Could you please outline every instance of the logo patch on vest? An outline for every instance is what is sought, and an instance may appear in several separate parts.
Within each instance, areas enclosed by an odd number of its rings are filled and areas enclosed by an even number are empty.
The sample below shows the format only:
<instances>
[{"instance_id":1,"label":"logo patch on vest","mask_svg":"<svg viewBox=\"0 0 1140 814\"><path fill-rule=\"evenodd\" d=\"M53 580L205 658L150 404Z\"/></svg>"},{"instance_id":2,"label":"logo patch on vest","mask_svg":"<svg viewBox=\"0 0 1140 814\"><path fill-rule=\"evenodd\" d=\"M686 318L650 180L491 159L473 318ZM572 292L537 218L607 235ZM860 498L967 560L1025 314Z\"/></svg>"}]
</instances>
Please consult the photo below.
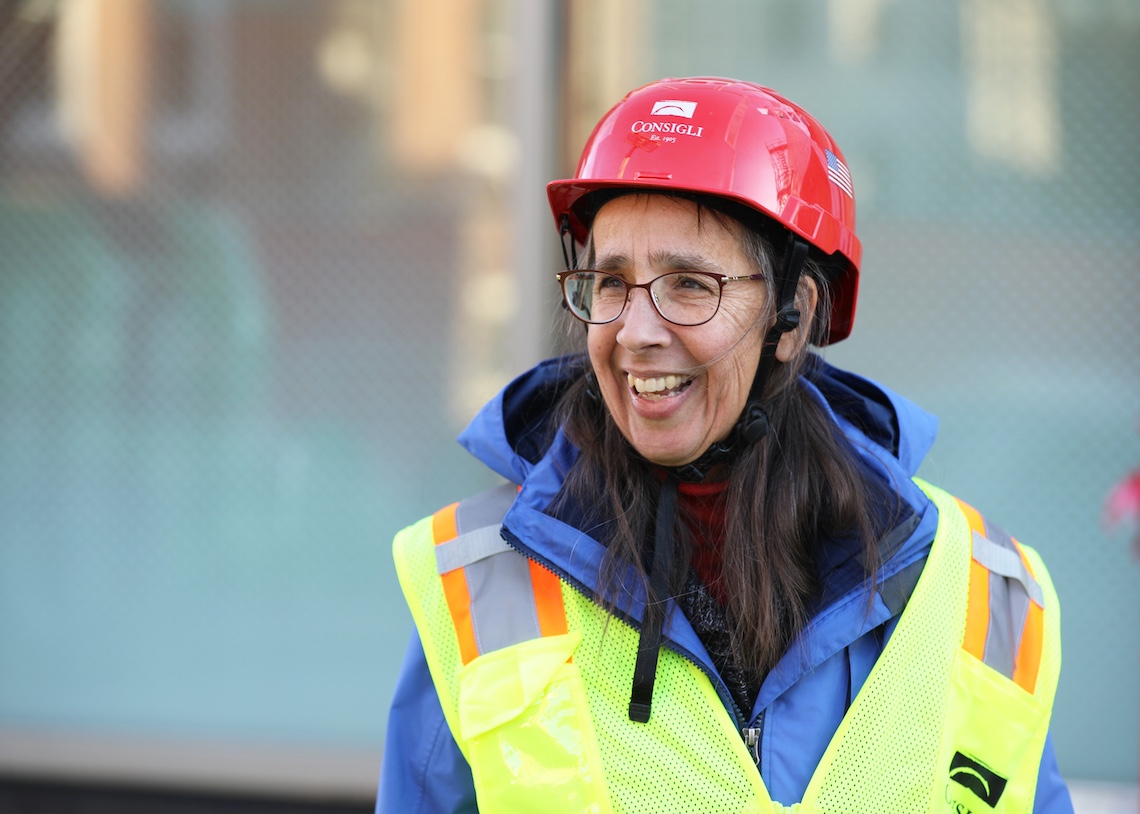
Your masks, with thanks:
<instances>
[{"instance_id":1,"label":"logo patch on vest","mask_svg":"<svg viewBox=\"0 0 1140 814\"><path fill-rule=\"evenodd\" d=\"M950 779L973 792L976 796L992 808L996 806L1004 791L1008 781L977 761L968 757L960 752L956 752L950 766Z\"/></svg>"}]
</instances>

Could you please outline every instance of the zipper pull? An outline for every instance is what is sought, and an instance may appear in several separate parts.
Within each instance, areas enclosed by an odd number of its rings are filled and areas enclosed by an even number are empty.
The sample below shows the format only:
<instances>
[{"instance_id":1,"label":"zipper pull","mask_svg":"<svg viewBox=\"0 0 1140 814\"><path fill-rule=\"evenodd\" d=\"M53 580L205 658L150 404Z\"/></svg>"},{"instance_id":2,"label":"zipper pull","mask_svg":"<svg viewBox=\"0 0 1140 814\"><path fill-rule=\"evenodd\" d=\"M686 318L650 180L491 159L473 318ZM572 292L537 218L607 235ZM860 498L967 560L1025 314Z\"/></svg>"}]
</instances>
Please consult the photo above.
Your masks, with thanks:
<instances>
[{"instance_id":1,"label":"zipper pull","mask_svg":"<svg viewBox=\"0 0 1140 814\"><path fill-rule=\"evenodd\" d=\"M757 766L759 768L762 728L746 728L741 731L745 744L749 749Z\"/></svg>"}]
</instances>

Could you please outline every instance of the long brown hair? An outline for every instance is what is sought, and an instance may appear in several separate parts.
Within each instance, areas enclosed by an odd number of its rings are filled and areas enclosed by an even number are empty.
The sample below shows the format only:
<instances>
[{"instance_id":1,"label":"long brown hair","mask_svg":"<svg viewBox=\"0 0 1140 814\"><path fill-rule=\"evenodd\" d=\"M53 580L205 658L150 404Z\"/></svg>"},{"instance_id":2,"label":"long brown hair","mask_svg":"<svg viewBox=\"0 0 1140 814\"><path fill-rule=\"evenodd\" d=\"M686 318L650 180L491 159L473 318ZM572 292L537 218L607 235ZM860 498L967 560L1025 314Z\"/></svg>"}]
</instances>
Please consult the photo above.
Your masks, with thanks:
<instances>
[{"instance_id":1,"label":"long brown hair","mask_svg":"<svg viewBox=\"0 0 1140 814\"><path fill-rule=\"evenodd\" d=\"M727 479L727 497L722 540L722 584L735 661L753 680L760 680L776 664L808 620L812 603L819 597L817 547L821 540L853 535L862 540L864 566L871 581L879 565L877 541L887 521L882 510L887 490L860 462L841 430L800 380L801 375L812 370L810 345L819 343L828 323L827 270L815 258L807 262L796 297L801 312L812 291L804 278L812 279L819 294L814 314L804 316L798 352L787 363L775 363L762 400L771 426L764 440L740 450L730 466L709 476ZM645 540L651 534L663 475L660 468L642 458L623 436L602 401L588 360L582 355L580 371L559 402L560 424L580 452L550 510L555 515L574 505L580 526L606 544L597 598L613 611L620 595L634 588L625 582L631 564L644 589L648 587ZM760 336L773 319L775 253L767 236L727 215L717 202L698 200L698 217L710 215L739 235L744 251L769 282L768 311L759 316ZM674 562L688 565L692 543L688 523L677 523ZM684 579L684 569L670 577L670 590L676 593ZM587 242L582 265L591 263L592 246ZM651 606L646 613L664 612Z\"/></svg>"}]
</instances>

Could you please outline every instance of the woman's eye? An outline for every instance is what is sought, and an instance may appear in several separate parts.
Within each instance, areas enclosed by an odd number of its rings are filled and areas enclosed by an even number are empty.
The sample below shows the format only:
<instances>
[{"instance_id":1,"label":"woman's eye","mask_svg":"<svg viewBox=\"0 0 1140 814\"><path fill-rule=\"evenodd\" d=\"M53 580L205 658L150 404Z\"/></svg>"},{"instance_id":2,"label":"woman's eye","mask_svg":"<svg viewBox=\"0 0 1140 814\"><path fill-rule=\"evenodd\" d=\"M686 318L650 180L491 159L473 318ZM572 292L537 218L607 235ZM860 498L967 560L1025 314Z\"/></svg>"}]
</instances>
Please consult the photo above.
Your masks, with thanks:
<instances>
[{"instance_id":1,"label":"woman's eye","mask_svg":"<svg viewBox=\"0 0 1140 814\"><path fill-rule=\"evenodd\" d=\"M700 275L677 274L672 276L673 283L672 287L677 290L689 293L710 293L715 287L712 283L711 279Z\"/></svg>"},{"instance_id":2,"label":"woman's eye","mask_svg":"<svg viewBox=\"0 0 1140 814\"><path fill-rule=\"evenodd\" d=\"M620 290L625 288L624 282L619 278L609 275L602 275L598 287L602 289Z\"/></svg>"}]
</instances>

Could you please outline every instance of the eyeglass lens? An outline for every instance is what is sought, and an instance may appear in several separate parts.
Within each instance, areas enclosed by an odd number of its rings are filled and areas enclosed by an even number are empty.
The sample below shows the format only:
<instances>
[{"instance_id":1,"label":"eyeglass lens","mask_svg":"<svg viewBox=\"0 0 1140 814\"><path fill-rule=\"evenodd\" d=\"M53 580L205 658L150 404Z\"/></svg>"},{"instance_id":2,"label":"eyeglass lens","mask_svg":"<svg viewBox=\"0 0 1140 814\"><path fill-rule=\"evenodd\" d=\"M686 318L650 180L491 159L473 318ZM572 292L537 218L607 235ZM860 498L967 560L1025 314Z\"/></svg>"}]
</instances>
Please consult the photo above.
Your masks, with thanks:
<instances>
[{"instance_id":1,"label":"eyeglass lens","mask_svg":"<svg viewBox=\"0 0 1140 814\"><path fill-rule=\"evenodd\" d=\"M721 283L714 275L675 272L659 276L648 284L648 289L653 303L660 315L668 321L681 325L696 325L709 321L718 310L721 297ZM584 321L597 324L609 322L620 316L628 300L630 288L644 286L631 286L619 277L598 271L577 271L563 277L563 287L567 304L573 314Z\"/></svg>"}]
</instances>

